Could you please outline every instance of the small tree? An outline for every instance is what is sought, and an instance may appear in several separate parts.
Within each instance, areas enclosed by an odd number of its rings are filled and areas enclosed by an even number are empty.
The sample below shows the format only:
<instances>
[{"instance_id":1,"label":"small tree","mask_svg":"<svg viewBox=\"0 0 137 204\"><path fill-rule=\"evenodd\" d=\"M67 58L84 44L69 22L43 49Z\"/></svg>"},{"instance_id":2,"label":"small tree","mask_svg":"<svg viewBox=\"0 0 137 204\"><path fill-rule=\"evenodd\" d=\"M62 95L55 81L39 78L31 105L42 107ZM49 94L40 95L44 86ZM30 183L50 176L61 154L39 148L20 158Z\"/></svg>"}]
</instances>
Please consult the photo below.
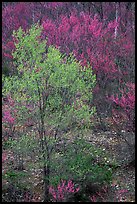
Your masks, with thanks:
<instances>
[{"instance_id":1,"label":"small tree","mask_svg":"<svg viewBox=\"0 0 137 204\"><path fill-rule=\"evenodd\" d=\"M8 77L4 77L3 91L5 95L9 93L11 94L13 99L17 101L18 105L18 123L25 123L28 116L28 110L30 116L37 120L38 128L38 136L40 143L40 150L43 161L43 167L45 191L44 194L45 196L44 201L49 202L49 185L50 183L49 178L50 174L52 153L60 140L62 141L65 136L61 136L59 132L68 130L69 128L78 134L86 129L90 127L90 118L95 112L95 107L90 106L92 99L92 89L94 88L96 80L96 76L92 74L92 70L90 66L82 68L82 66L77 62L72 54L67 57L61 54L59 50L52 46L46 48L46 40L42 40L41 35L42 28L38 24L32 26L30 30L24 32L21 28L13 34L15 41L15 46L16 48L13 54L13 57L15 61L15 66L17 66L18 74L17 76ZM29 111L29 107L33 107L33 111Z\"/></svg>"}]
</instances>

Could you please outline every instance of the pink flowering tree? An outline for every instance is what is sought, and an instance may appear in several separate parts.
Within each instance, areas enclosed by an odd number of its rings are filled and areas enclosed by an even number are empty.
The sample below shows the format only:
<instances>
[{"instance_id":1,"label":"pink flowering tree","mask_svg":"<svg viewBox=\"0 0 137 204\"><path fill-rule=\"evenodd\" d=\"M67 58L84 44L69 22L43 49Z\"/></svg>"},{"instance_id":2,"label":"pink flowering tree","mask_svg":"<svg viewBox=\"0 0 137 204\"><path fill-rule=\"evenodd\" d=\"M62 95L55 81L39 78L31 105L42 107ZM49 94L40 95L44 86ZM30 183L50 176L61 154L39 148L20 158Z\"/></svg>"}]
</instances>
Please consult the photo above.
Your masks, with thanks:
<instances>
[{"instance_id":1,"label":"pink flowering tree","mask_svg":"<svg viewBox=\"0 0 137 204\"><path fill-rule=\"evenodd\" d=\"M94 91L94 102L97 106L98 113L102 112L107 111L108 103L106 96L108 94L110 95L116 93L123 82L129 82L134 79L134 72L133 68L131 61L132 57L134 54L134 47L132 39L125 34L127 33L119 33L115 40L115 27L119 28L120 24L120 18L117 22L113 20L105 25L105 22L100 22L96 14L92 20L89 14L83 13L79 16L75 13L72 13L70 17L62 16L60 20L55 22L51 20L47 20L42 24L44 29L43 36L48 37L48 44L55 44L63 52L69 53L70 51L74 53L77 59L81 61L81 65L84 66L89 62L97 76L97 85ZM99 103L104 99L104 103ZM132 67L130 70L129 65Z\"/></svg>"},{"instance_id":2,"label":"pink flowering tree","mask_svg":"<svg viewBox=\"0 0 137 204\"><path fill-rule=\"evenodd\" d=\"M16 117L17 109L15 107L15 103L11 96L9 95L10 96L3 97L2 106L2 120L3 136L3 140L5 140L5 142L8 138L13 136L13 128L16 122Z\"/></svg>"},{"instance_id":3,"label":"pink flowering tree","mask_svg":"<svg viewBox=\"0 0 137 204\"><path fill-rule=\"evenodd\" d=\"M109 96L108 99L113 102L114 106L114 107L112 111L112 115L114 122L115 125L119 127L118 129L118 132L120 127L121 131L122 129L135 132L133 131L135 131L134 127L135 129L135 87L134 83L127 83L125 87L124 88L119 90L120 92L119 96L117 93L115 96L113 94L110 98Z\"/></svg>"},{"instance_id":4,"label":"pink flowering tree","mask_svg":"<svg viewBox=\"0 0 137 204\"><path fill-rule=\"evenodd\" d=\"M72 180L70 180L67 182L64 180L62 180L60 184L58 184L57 188L55 188L51 186L50 185L49 191L52 196L53 201L56 202L63 202L68 201L68 200L73 194L77 193L80 189L80 187L75 187L74 182L73 184Z\"/></svg>"},{"instance_id":5,"label":"pink flowering tree","mask_svg":"<svg viewBox=\"0 0 137 204\"><path fill-rule=\"evenodd\" d=\"M119 89L122 83L134 83L134 4L129 2L122 2L118 3L112 2L63 2L41 2L37 3L29 2L22 2L18 3L8 4L3 9L3 62L8 63L8 67L11 66L13 71L11 50L14 50L14 45L12 37L12 31L17 30L21 25L23 29L29 28L32 23L39 21L44 29L42 35L44 39L48 37L47 45L54 45L60 48L61 52L69 54L70 52L74 53L77 59L81 61L81 65L84 66L90 63L97 77L97 84L95 88L93 97L94 99L93 103L96 104L98 115L111 114L112 107L106 97L108 95L119 94ZM19 16L21 12L23 16Z\"/></svg>"}]
</instances>

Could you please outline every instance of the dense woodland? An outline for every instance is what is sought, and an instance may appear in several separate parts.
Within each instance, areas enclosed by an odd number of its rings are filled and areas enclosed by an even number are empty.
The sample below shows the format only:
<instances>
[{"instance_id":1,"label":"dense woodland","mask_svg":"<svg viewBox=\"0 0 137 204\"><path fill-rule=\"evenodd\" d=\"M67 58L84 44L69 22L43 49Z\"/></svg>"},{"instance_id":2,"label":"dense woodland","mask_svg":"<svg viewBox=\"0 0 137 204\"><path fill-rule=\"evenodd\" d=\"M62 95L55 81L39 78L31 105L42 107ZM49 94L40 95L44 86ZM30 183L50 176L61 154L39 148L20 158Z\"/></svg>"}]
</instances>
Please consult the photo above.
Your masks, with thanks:
<instances>
[{"instance_id":1,"label":"dense woodland","mask_svg":"<svg viewBox=\"0 0 137 204\"><path fill-rule=\"evenodd\" d=\"M121 202L122 195L133 190L121 189L114 191L113 196L109 196L109 190L113 183L114 173L120 166L116 160L111 158L111 153L107 151L100 145L94 144L92 136L101 141L103 133L112 135L124 141L133 152L134 146L133 139L129 136L134 134L135 128L135 18L135 2L2 2L2 202L107 202ZM128 139L124 137L128 134ZM129 139L132 140L129 144Z\"/></svg>"}]
</instances>

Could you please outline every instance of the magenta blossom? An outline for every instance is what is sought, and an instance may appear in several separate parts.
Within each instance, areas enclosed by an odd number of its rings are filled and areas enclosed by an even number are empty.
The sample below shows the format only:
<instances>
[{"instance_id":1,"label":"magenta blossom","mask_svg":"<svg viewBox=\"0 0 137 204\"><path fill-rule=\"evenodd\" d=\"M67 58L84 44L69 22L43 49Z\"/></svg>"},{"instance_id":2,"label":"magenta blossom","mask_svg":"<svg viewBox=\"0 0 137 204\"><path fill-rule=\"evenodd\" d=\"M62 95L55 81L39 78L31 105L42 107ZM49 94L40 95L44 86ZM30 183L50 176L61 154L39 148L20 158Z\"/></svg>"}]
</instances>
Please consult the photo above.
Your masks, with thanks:
<instances>
[{"instance_id":1,"label":"magenta blossom","mask_svg":"<svg viewBox=\"0 0 137 204\"><path fill-rule=\"evenodd\" d=\"M49 191L51 195L52 193L52 196L55 202L61 201L63 202L70 194L78 192L80 188L79 187L75 188L74 183L70 180L66 183L67 182L63 180L62 179L61 184L60 183L57 187L57 189L56 189L51 186L50 185Z\"/></svg>"},{"instance_id":2,"label":"magenta blossom","mask_svg":"<svg viewBox=\"0 0 137 204\"><path fill-rule=\"evenodd\" d=\"M7 123L13 124L15 119L12 117L10 111L4 111L4 115L3 120L5 122L9 122Z\"/></svg>"}]
</instances>

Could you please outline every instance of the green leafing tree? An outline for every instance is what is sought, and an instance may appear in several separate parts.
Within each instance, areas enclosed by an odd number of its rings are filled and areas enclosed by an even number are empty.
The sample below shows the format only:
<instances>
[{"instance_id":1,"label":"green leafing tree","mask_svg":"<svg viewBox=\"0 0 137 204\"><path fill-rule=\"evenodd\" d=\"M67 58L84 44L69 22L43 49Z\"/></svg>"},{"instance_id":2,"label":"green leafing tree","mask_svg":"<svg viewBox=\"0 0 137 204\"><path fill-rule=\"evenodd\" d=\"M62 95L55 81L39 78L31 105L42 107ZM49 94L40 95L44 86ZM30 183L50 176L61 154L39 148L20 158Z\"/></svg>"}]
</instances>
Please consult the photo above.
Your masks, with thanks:
<instances>
[{"instance_id":1,"label":"green leafing tree","mask_svg":"<svg viewBox=\"0 0 137 204\"><path fill-rule=\"evenodd\" d=\"M51 155L59 141L65 139L65 134L70 128L74 132L80 135L81 132L90 127L90 118L95 112L95 107L90 106L92 98L92 89L94 88L96 81L96 76L93 74L90 66L82 68L80 64L76 60L72 53L67 57L61 54L59 50L52 46L46 48L46 40L43 40L41 36L42 27L37 24L31 27L28 31L24 32L21 28L16 32L13 33L16 49L13 54L13 57L15 61L18 72L18 76L4 77L3 91L5 95L10 93L12 97L18 104L19 116L19 120L20 123L25 121L27 117L27 108L30 104L34 106L33 112L28 113L30 117L37 119L41 153L43 160L43 168L45 187L45 202L49 201L49 187L50 181L49 181L51 162ZM64 134L59 134L64 131Z\"/></svg>"}]
</instances>

